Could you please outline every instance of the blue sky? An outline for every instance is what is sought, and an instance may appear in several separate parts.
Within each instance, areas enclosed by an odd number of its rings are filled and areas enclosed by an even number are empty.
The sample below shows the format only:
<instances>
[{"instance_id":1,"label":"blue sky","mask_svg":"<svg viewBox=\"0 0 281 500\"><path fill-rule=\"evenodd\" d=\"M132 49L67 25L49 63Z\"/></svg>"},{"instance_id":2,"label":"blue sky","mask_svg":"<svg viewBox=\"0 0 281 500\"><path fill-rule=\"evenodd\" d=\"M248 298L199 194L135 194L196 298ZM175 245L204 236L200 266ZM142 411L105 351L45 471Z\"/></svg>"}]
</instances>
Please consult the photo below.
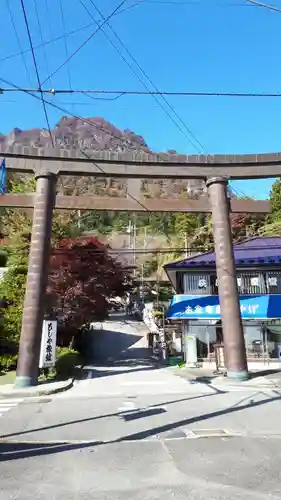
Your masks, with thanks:
<instances>
[{"instance_id":1,"label":"blue sky","mask_svg":"<svg viewBox=\"0 0 281 500\"><path fill-rule=\"evenodd\" d=\"M154 0L142 2L122 12L111 20L112 25L124 43L159 90L182 91L261 92L279 92L281 79L280 46L281 14L250 5L246 0ZM206 153L247 153L281 151L280 121L281 111L281 98L241 99L215 97L170 97L169 101L186 125L203 145ZM174 149L182 153L198 153L151 96L124 96L114 101L92 100L83 95L49 97L56 103L81 117L102 116L118 127L130 129L144 137L151 148L156 151ZM34 5L36 1L44 41L54 38L71 31L91 23L91 27L35 51L42 82L66 59L65 39L69 55L96 29L94 23L78 0L25 0L34 46L42 42ZM69 80L73 88L144 90L143 86L100 31L69 63L69 74L66 66L45 84L45 88L69 88ZM1 11L0 24L2 42L0 48L0 76L18 86L37 87L36 77L30 53L25 54L26 72L22 56L2 60L7 56L28 48L28 40L19 0L0 0ZM30 97L19 93L0 95L0 132L7 133L15 126L24 129L46 126L41 103ZM239 192L259 198L267 197L272 181L241 181L233 184ZM106 17L119 4L120 0L94 0ZM49 119L53 127L63 113L48 107ZM129 57L107 27L106 32L129 61ZM96 19L100 20L90 0L83 0ZM14 32L7 5L11 8L20 46ZM281 8L281 0L273 0L269 2ZM126 7L136 4L136 0L127 0ZM61 5L64 13L64 28L62 22Z\"/></svg>"}]
</instances>

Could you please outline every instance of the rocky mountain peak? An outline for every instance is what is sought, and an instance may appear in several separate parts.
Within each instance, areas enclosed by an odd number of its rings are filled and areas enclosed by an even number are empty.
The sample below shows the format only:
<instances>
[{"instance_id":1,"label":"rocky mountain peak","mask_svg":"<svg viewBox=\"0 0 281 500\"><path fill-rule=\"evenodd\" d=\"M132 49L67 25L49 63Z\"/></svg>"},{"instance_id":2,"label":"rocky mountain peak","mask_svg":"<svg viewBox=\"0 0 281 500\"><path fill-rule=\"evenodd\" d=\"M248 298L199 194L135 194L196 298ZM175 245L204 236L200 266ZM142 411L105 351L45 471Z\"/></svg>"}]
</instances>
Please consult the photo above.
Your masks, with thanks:
<instances>
[{"instance_id":1,"label":"rocky mountain peak","mask_svg":"<svg viewBox=\"0 0 281 500\"><path fill-rule=\"evenodd\" d=\"M101 117L96 117L80 118L76 117L62 116L52 131L52 136L57 147L69 149L79 148L89 150L129 151L136 152L142 150L147 152L151 151L144 138L128 129L123 130L119 129L112 124ZM143 190L147 196L158 197L176 197L184 192L188 193L188 197L197 197L205 190L202 182L195 180L188 181L172 180L162 180L143 181ZM9 134L0 136L0 141L8 146L15 145L29 145L33 147L51 147L52 145L48 130L36 128L28 130L22 130L18 128L14 128ZM98 193L102 195L110 195L112 191L116 197L117 193L124 195L125 191L124 182L107 179L103 181L99 180L94 181ZM68 181L63 183L68 185L67 194L71 194L72 190L78 194L77 190L72 189L73 178L69 178ZM81 186L90 181L81 179ZM78 181L76 177L75 183L77 187ZM176 153L175 149L169 152Z\"/></svg>"}]
</instances>

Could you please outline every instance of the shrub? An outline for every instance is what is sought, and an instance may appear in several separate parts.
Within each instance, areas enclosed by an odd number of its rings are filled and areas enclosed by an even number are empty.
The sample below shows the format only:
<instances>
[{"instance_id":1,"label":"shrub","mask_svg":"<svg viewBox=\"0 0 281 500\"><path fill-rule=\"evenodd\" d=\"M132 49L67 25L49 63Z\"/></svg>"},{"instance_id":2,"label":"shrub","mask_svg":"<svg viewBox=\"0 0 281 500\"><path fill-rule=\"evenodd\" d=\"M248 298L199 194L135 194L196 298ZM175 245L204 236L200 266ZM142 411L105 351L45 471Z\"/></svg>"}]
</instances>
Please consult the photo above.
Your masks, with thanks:
<instances>
[{"instance_id":1,"label":"shrub","mask_svg":"<svg viewBox=\"0 0 281 500\"><path fill-rule=\"evenodd\" d=\"M0 370L6 372L16 369L18 356L16 355L2 355L4 356L0 356Z\"/></svg>"},{"instance_id":2,"label":"shrub","mask_svg":"<svg viewBox=\"0 0 281 500\"><path fill-rule=\"evenodd\" d=\"M82 364L82 358L80 354L76 351L72 349L65 347L62 348L57 348L57 358L55 366L57 380L66 380L73 377L75 375L75 371L78 366Z\"/></svg>"},{"instance_id":3,"label":"shrub","mask_svg":"<svg viewBox=\"0 0 281 500\"><path fill-rule=\"evenodd\" d=\"M153 314L154 317L157 318L162 318L164 314L163 311L154 311Z\"/></svg>"},{"instance_id":4,"label":"shrub","mask_svg":"<svg viewBox=\"0 0 281 500\"><path fill-rule=\"evenodd\" d=\"M0 267L5 267L7 263L7 253L2 251L1 249L0 252Z\"/></svg>"}]
</instances>

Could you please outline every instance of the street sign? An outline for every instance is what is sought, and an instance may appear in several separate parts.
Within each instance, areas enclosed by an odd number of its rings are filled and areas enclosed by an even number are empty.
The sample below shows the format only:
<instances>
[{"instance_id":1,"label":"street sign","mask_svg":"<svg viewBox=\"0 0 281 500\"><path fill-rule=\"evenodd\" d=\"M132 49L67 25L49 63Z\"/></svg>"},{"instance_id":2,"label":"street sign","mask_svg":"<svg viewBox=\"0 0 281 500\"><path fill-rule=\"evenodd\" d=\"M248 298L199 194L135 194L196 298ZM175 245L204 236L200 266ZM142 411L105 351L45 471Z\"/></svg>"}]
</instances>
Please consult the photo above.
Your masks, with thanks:
<instances>
[{"instance_id":1,"label":"street sign","mask_svg":"<svg viewBox=\"0 0 281 500\"><path fill-rule=\"evenodd\" d=\"M39 368L46 368L54 366L56 361L56 348L57 326L57 321L45 320L43 322L41 344L40 359L39 364Z\"/></svg>"}]
</instances>

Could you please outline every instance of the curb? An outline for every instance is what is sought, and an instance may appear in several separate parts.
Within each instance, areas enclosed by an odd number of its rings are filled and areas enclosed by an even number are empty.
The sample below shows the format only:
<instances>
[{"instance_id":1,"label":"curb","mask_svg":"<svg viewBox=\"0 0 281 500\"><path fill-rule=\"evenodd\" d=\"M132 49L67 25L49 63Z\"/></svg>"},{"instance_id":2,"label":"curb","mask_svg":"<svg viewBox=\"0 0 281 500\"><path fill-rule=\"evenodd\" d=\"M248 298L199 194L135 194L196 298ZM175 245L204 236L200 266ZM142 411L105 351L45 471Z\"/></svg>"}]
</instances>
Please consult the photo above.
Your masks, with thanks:
<instances>
[{"instance_id":1,"label":"curb","mask_svg":"<svg viewBox=\"0 0 281 500\"><path fill-rule=\"evenodd\" d=\"M46 396L66 391L72 388L74 383L74 379L70 379L72 380L68 380L66 384L62 386L55 388L51 389L53 388L48 389L48 388L43 389L37 388L39 389L35 391L31 391L25 388L21 389L16 389L8 391L4 393L3 394L0 390L0 400L1 402L1 398L12 397L22 397L26 398L35 397Z\"/></svg>"},{"instance_id":2,"label":"curb","mask_svg":"<svg viewBox=\"0 0 281 500\"><path fill-rule=\"evenodd\" d=\"M273 389L277 390L277 389L281 390L281 389L280 385L272 384L264 385L266 384L254 385L244 385L242 382L241 385L237 384L211 384L209 385L215 389L222 389L227 390L227 389L231 390L232 388L239 389L249 389L260 390Z\"/></svg>"},{"instance_id":3,"label":"curb","mask_svg":"<svg viewBox=\"0 0 281 500\"><path fill-rule=\"evenodd\" d=\"M187 381L192 384L196 384L207 385L215 389L223 389L225 390L233 388L245 389L249 388L250 389L260 390L265 389L279 389L281 392L281 384L276 383L273 381L263 382L256 384L254 382L250 383L249 381L245 381L237 382L231 381L226 377L218 377L214 379L207 383L203 380L199 380L195 377L196 378L188 378L184 376L178 372L172 370L175 376L177 376Z\"/></svg>"}]
</instances>

